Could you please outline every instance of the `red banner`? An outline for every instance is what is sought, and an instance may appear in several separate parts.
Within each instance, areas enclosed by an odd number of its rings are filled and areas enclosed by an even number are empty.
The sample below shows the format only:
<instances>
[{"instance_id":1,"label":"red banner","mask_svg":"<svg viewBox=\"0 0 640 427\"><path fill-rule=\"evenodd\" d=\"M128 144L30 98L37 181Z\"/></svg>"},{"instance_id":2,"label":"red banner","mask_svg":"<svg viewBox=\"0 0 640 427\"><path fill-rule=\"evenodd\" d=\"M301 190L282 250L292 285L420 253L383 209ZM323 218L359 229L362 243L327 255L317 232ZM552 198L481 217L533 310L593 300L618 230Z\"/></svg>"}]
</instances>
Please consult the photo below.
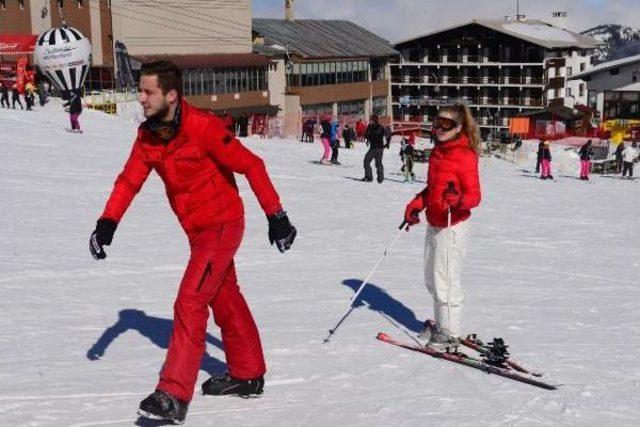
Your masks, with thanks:
<instances>
[{"instance_id":1,"label":"red banner","mask_svg":"<svg viewBox=\"0 0 640 427\"><path fill-rule=\"evenodd\" d=\"M23 56L18 59L16 69L16 82L19 93L24 93L24 89L26 82L27 76L27 72L26 67L28 63L28 58Z\"/></svg>"}]
</instances>

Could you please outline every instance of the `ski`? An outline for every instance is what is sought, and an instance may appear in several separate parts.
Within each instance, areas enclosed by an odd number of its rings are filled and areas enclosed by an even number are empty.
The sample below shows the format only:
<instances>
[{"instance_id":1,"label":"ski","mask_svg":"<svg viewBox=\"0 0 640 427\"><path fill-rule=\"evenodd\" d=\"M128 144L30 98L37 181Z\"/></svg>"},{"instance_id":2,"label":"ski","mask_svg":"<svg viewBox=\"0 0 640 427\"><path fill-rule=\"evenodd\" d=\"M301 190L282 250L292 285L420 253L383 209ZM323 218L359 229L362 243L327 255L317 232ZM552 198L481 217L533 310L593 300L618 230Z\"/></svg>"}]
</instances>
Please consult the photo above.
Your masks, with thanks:
<instances>
[{"instance_id":1,"label":"ski","mask_svg":"<svg viewBox=\"0 0 640 427\"><path fill-rule=\"evenodd\" d=\"M403 348L413 351L419 352L436 358L448 361L480 370L489 374L493 374L548 390L556 390L557 386L534 379L513 371L506 367L494 366L477 359L470 357L463 353L459 352L440 351L435 349L397 340L384 333L380 332L376 337L380 341Z\"/></svg>"},{"instance_id":2,"label":"ski","mask_svg":"<svg viewBox=\"0 0 640 427\"><path fill-rule=\"evenodd\" d=\"M482 355L489 351L491 349L479 339L477 338L476 334L472 334L461 340L461 342L463 345L476 351ZM537 377L542 377L544 373L531 370L524 367L518 362L513 359L509 357L505 361L504 363L519 372Z\"/></svg>"}]
</instances>

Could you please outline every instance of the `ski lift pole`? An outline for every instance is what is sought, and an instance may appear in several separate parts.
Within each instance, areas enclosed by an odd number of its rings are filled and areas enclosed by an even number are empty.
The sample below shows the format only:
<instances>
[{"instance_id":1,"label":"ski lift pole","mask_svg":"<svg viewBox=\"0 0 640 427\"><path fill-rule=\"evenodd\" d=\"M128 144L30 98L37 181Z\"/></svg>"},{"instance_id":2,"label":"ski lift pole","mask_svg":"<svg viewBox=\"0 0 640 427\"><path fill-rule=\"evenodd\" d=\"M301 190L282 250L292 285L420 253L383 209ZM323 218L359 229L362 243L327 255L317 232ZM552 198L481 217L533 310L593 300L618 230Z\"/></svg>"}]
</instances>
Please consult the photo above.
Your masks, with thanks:
<instances>
[{"instance_id":1,"label":"ski lift pole","mask_svg":"<svg viewBox=\"0 0 640 427\"><path fill-rule=\"evenodd\" d=\"M408 229L409 224L404 220L399 227L400 230L389 246L385 249L384 253L372 270L362 283L350 301L347 309L339 319L333 328L329 329L329 333L322 343L328 343L337 330L350 314L354 308L353 304L365 287L379 266L396 243L404 231Z\"/></svg>"}]
</instances>

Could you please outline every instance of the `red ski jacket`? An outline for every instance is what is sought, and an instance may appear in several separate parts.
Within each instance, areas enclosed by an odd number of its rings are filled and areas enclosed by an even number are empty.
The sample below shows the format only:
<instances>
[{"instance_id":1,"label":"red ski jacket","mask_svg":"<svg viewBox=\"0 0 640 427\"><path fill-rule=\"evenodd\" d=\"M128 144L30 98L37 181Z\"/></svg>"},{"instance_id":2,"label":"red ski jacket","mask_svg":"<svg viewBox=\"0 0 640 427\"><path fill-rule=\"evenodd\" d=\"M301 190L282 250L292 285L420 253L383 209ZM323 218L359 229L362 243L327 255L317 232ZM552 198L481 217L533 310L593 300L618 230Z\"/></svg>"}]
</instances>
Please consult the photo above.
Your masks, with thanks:
<instances>
[{"instance_id":1,"label":"red ski jacket","mask_svg":"<svg viewBox=\"0 0 640 427\"><path fill-rule=\"evenodd\" d=\"M470 218L470 210L480 204L481 198L481 193L478 169L478 156L469 146L469 141L467 135L462 135L456 139L436 146L431 152L429 159L427 186L427 191L423 192L424 202L428 222L434 227L447 227L447 208L443 202L444 191L448 188L449 182L453 182L456 189L462 193L461 205L451 212L451 226Z\"/></svg>"},{"instance_id":2,"label":"red ski jacket","mask_svg":"<svg viewBox=\"0 0 640 427\"><path fill-rule=\"evenodd\" d=\"M231 135L219 118L194 107L183 100L181 106L181 118L179 130L174 138L167 143L159 139L150 131L141 126L129 158L117 179L102 216L119 222L152 170L156 171L164 182L170 204L182 226L189 236L214 225L235 220L244 216L244 210L233 172L245 175L262 208L267 215L276 214L281 208L279 197L272 184L262 160L242 145L240 141Z\"/></svg>"}]
</instances>

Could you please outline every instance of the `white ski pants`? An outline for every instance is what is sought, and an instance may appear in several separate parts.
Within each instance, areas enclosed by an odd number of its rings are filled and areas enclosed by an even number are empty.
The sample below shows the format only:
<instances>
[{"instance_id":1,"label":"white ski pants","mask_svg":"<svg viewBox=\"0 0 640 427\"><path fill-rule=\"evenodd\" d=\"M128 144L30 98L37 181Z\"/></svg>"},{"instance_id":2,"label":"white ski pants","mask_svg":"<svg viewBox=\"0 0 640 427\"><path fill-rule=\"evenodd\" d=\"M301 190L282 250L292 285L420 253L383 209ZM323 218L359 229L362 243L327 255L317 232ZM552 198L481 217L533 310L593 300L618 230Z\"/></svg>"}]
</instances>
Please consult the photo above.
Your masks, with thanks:
<instances>
[{"instance_id":1,"label":"white ski pants","mask_svg":"<svg viewBox=\"0 0 640 427\"><path fill-rule=\"evenodd\" d=\"M463 308L464 294L461 285L461 277L462 263L466 253L468 242L469 221L463 221L449 228L441 228L428 225L426 233L424 260L426 286L434 301L434 313L436 325L447 332L452 336L456 337L460 336L461 313Z\"/></svg>"}]
</instances>

